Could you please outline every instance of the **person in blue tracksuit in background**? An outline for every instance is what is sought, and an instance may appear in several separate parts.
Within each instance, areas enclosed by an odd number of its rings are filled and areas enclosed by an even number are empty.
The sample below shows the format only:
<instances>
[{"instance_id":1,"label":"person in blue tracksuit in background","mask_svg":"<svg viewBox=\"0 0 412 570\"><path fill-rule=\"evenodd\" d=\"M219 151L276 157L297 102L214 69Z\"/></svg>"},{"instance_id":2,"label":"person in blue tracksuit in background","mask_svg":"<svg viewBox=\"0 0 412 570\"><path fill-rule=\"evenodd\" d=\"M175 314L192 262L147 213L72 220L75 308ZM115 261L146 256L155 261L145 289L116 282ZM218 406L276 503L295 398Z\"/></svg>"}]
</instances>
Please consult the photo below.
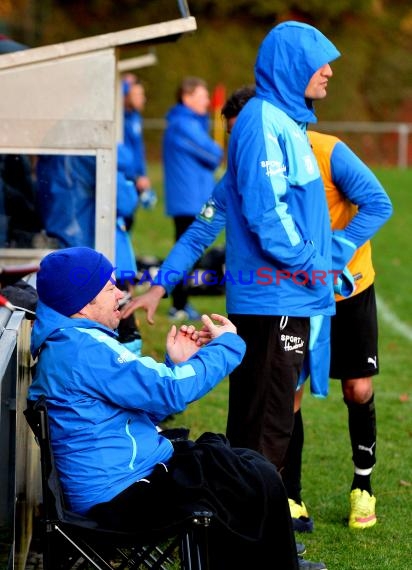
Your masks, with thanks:
<instances>
[{"instance_id":1,"label":"person in blue tracksuit in background","mask_svg":"<svg viewBox=\"0 0 412 570\"><path fill-rule=\"evenodd\" d=\"M136 75L132 73L126 73L122 79L123 103L124 108L123 119L124 124L123 135L123 141L130 153L131 161L128 176L133 182L139 200L137 204L145 209L153 209L157 202L156 192L152 189L152 185L148 174L145 143L143 133L143 119L142 114L146 104L146 95L144 85ZM135 211L132 215L125 218L128 231L131 231L135 215Z\"/></svg>"},{"instance_id":2,"label":"person in blue tracksuit in background","mask_svg":"<svg viewBox=\"0 0 412 570\"><path fill-rule=\"evenodd\" d=\"M33 380L28 393L29 403L45 396L49 415L51 439L57 469L69 509L93 518L107 528L127 530L158 530L182 523L193 510L210 510L212 514L209 545L210 567L216 570L226 570L231 567L247 570L255 563L260 567L298 569L296 547L286 492L275 467L259 453L249 449L231 447L224 435L205 433L196 440L172 442L156 429L156 423L170 414L180 412L210 391L239 365L244 355L245 345L230 320L220 315L202 316L203 328L197 332L193 325L172 326L167 336L165 363L159 363L149 357L138 358L117 340L116 332L121 316L118 304L124 294L115 285L114 266L100 253L88 247L73 247L49 253L41 262L36 284L39 298L31 342L31 352L36 362Z\"/></svg>"},{"instance_id":3,"label":"person in blue tracksuit in background","mask_svg":"<svg viewBox=\"0 0 412 570\"><path fill-rule=\"evenodd\" d=\"M94 156L56 155L39 155L36 166L38 209L48 236L58 239L58 247L84 246L93 247L95 239L95 205L96 161Z\"/></svg>"},{"instance_id":4,"label":"person in blue tracksuit in background","mask_svg":"<svg viewBox=\"0 0 412 570\"><path fill-rule=\"evenodd\" d=\"M129 74L129 78L123 78L122 85L124 100L124 144L129 148L132 158L132 172L137 192L141 192L150 188L151 184L147 174L147 168L146 151L143 136L143 120L142 115L146 102L146 98L144 86L136 76Z\"/></svg>"},{"instance_id":5,"label":"person in blue tracksuit in background","mask_svg":"<svg viewBox=\"0 0 412 570\"><path fill-rule=\"evenodd\" d=\"M212 138L209 133L209 115L208 111L210 102L209 93L206 82L199 77L185 77L178 88L176 97L177 102L168 112L166 117L167 123L163 139L163 159L166 214L173 218L176 242L193 221L201 207L211 194L215 183L214 173L223 160L223 149ZM172 293L172 306L168 314L172 320L199 319L199 314L188 302L188 292L182 283L177 283Z\"/></svg>"}]
</instances>

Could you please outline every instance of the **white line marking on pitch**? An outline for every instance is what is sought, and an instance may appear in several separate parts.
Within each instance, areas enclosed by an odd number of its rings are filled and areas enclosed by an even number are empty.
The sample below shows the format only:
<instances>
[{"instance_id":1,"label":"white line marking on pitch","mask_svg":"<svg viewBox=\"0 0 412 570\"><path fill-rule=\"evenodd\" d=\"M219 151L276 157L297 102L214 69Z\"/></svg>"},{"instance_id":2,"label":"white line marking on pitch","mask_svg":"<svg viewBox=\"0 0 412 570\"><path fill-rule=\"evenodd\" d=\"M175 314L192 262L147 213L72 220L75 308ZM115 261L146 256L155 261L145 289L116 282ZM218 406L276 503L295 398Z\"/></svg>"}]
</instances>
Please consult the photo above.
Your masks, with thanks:
<instances>
[{"instance_id":1,"label":"white line marking on pitch","mask_svg":"<svg viewBox=\"0 0 412 570\"><path fill-rule=\"evenodd\" d=\"M386 323L392 327L395 331L399 333L403 336L410 341L412 341L412 327L407 324L399 319L397 315L392 311L381 297L377 295L377 301L378 313Z\"/></svg>"}]
</instances>

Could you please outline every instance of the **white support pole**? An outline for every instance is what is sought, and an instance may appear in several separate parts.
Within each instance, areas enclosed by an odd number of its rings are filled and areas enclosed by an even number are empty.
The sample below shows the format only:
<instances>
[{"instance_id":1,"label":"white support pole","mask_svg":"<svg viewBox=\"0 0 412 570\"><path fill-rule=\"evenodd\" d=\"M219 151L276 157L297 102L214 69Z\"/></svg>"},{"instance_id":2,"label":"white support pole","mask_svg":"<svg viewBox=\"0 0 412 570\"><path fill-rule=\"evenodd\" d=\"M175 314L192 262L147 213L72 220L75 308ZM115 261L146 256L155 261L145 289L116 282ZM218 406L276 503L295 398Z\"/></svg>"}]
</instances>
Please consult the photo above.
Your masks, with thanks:
<instances>
[{"instance_id":1,"label":"white support pole","mask_svg":"<svg viewBox=\"0 0 412 570\"><path fill-rule=\"evenodd\" d=\"M95 249L101 252L114 263L115 259L115 235L116 213L116 175L117 159L116 146L114 145L112 150L98 150L96 156L96 219Z\"/></svg>"},{"instance_id":2,"label":"white support pole","mask_svg":"<svg viewBox=\"0 0 412 570\"><path fill-rule=\"evenodd\" d=\"M407 124L401 123L398 127L398 166L400 169L404 169L408 167L408 156L409 140L409 136L410 130Z\"/></svg>"}]
</instances>

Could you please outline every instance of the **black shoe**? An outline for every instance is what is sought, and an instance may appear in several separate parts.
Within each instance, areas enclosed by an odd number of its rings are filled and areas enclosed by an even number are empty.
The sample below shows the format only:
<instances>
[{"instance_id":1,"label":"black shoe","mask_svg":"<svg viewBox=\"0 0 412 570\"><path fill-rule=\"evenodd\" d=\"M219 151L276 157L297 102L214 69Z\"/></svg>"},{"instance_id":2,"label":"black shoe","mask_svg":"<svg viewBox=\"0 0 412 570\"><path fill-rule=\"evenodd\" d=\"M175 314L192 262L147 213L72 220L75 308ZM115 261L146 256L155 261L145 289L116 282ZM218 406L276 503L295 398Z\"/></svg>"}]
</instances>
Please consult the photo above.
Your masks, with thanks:
<instances>
[{"instance_id":1,"label":"black shoe","mask_svg":"<svg viewBox=\"0 0 412 570\"><path fill-rule=\"evenodd\" d=\"M303 543L297 542L296 543L296 548L298 556L301 556L305 554L306 552L306 547Z\"/></svg>"},{"instance_id":2,"label":"black shoe","mask_svg":"<svg viewBox=\"0 0 412 570\"><path fill-rule=\"evenodd\" d=\"M298 565L299 569L308 570L327 570L327 569L326 565L322 562L313 562L305 559L300 556L298 556Z\"/></svg>"}]
</instances>

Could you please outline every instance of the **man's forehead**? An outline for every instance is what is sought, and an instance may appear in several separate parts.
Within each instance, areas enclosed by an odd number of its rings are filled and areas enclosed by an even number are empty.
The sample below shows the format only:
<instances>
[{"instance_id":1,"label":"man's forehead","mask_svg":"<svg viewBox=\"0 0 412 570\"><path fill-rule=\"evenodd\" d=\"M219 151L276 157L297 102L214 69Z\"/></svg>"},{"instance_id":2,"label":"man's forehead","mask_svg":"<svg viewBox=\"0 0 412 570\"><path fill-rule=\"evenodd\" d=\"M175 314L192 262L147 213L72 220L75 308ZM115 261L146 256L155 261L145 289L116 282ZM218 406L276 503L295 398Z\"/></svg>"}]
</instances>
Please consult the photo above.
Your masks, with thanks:
<instances>
[{"instance_id":1,"label":"man's forehead","mask_svg":"<svg viewBox=\"0 0 412 570\"><path fill-rule=\"evenodd\" d=\"M116 284L116 280L114 274L112 274L111 278L107 281L102 290L103 291L111 290Z\"/></svg>"}]
</instances>

